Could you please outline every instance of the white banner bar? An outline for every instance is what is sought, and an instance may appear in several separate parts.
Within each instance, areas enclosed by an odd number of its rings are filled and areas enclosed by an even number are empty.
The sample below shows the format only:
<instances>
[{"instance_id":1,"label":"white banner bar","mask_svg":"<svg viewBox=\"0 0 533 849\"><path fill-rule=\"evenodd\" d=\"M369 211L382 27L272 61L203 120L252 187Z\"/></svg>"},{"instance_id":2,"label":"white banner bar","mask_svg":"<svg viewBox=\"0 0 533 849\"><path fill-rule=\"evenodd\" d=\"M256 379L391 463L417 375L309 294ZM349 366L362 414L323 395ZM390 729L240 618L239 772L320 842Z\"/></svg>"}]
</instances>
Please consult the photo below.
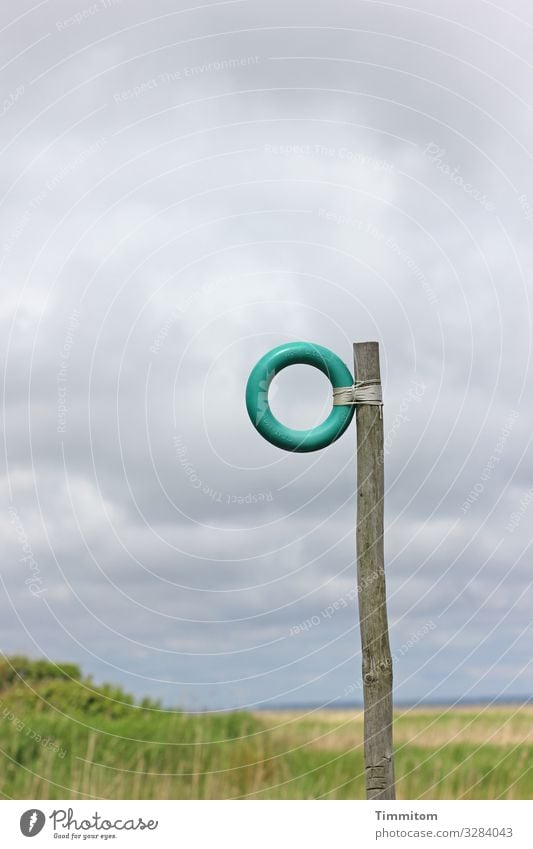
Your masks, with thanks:
<instances>
[{"instance_id":1,"label":"white banner bar","mask_svg":"<svg viewBox=\"0 0 533 849\"><path fill-rule=\"evenodd\" d=\"M288 849L292 844L307 849L353 846L362 849L369 847L408 847L412 849L430 847L505 847L509 849L529 849L533 848L532 801L490 801L388 802L380 804L361 801L5 801L0 803L1 844L6 847L58 847L69 841L82 845L128 847L182 847L236 849ZM35 844L27 843L35 837Z\"/></svg>"}]
</instances>

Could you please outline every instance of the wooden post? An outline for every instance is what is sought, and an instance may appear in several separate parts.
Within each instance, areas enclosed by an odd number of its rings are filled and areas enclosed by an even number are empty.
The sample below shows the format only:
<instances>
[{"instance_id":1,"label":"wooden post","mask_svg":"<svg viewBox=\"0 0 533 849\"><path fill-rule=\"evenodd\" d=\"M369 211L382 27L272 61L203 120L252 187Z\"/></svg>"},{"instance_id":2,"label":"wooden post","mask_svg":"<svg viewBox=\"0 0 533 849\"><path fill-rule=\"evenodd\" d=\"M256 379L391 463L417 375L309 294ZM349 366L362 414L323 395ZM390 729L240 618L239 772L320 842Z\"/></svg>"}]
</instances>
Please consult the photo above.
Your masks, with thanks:
<instances>
[{"instance_id":1,"label":"wooden post","mask_svg":"<svg viewBox=\"0 0 533 849\"><path fill-rule=\"evenodd\" d=\"M394 769L392 741L392 662L389 640L386 601L383 536L384 512L383 424L380 406L357 404L356 409L357 441L357 531L356 535L358 596L362 652L362 666L364 701L364 753L367 799L395 799ZM355 381L380 379L379 346L377 342L354 343Z\"/></svg>"}]
</instances>

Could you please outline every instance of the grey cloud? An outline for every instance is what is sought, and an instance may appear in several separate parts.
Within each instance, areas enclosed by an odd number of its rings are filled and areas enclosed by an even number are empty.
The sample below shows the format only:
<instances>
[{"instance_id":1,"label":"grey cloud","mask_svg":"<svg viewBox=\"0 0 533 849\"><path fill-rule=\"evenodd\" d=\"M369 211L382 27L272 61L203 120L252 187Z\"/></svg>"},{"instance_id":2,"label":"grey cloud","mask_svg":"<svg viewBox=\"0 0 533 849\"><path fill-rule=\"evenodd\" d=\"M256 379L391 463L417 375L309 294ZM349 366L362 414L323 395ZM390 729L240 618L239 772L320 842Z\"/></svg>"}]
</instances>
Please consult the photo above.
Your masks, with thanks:
<instances>
[{"instance_id":1,"label":"grey cloud","mask_svg":"<svg viewBox=\"0 0 533 849\"><path fill-rule=\"evenodd\" d=\"M343 697L358 673L357 611L353 603L324 618L320 612L354 589L354 430L318 455L288 455L265 443L250 425L242 399L249 370L266 350L287 340L308 339L333 348L351 367L351 341L379 339L385 392L387 564L393 645L400 648L429 620L437 625L395 661L399 697L531 690L525 662L528 618L529 449L531 220L529 7L450 3L407 9L396 3L225 3L184 12L167 1L117 3L74 19L71 3L56 1L24 14L3 32L9 64L3 72L5 144L2 167L6 192L0 204L3 299L0 316L5 361L4 586L9 613L2 630L3 648L80 659L89 671L174 702L216 707L274 701L324 701ZM327 387L301 369L278 377L273 407L292 424L317 421L329 406ZM9 505L17 510L48 588L46 604L29 593ZM318 615L321 624L290 638L290 628ZM497 442L512 410L520 412L500 450ZM408 396L414 380L425 388L419 399ZM496 655L509 649L499 667L490 668Z\"/></svg>"}]
</instances>

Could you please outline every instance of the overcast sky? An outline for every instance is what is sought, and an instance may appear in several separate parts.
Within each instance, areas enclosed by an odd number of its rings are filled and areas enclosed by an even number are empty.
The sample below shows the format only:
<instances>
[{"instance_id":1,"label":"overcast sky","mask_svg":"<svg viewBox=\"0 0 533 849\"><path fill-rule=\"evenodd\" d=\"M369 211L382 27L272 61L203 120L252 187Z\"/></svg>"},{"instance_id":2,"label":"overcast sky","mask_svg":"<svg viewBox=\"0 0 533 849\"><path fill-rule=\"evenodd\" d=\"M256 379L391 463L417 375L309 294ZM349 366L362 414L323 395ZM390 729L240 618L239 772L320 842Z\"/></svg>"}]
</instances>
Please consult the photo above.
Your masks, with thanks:
<instances>
[{"instance_id":1,"label":"overcast sky","mask_svg":"<svg viewBox=\"0 0 533 849\"><path fill-rule=\"evenodd\" d=\"M532 696L532 526L533 521L530 280L533 257L532 78L533 11L527 0L413 0L409 5L375 0L190 2L22 0L2 7L0 307L3 389L1 649L77 662L97 679L119 682L133 692L193 708L360 701L360 644L355 589L355 429L320 453L292 455L267 444L251 426L244 404L245 380L258 358L282 341L309 340L331 348L352 368L352 341L379 340L385 398L386 474L385 554L397 700ZM328 415L330 386L319 372L299 365L277 377L270 393L274 413L292 427L310 427Z\"/></svg>"}]
</instances>

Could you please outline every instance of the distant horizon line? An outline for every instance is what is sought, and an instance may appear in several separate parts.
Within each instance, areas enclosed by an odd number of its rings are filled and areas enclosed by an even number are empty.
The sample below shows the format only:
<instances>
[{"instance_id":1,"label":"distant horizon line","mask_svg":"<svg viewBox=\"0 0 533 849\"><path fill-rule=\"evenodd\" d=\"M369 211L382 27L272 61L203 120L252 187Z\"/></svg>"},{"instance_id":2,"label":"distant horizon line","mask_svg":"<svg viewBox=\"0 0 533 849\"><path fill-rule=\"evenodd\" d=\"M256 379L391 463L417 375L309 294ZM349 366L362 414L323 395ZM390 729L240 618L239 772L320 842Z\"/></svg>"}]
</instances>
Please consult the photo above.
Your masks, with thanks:
<instances>
[{"instance_id":1,"label":"distant horizon line","mask_svg":"<svg viewBox=\"0 0 533 849\"><path fill-rule=\"evenodd\" d=\"M494 704L505 704L512 705L533 703L533 695L524 696L514 695L510 696L479 697L418 700L395 700L393 705L402 707L435 706L448 707L458 705L477 705L484 706ZM312 708L333 709L358 708L363 709L363 702L334 701L329 703L311 702L280 703L266 705L254 709L283 709Z\"/></svg>"},{"instance_id":2,"label":"distant horizon line","mask_svg":"<svg viewBox=\"0 0 533 849\"><path fill-rule=\"evenodd\" d=\"M348 702L334 701L329 703L311 702L277 703L273 704L263 703L255 706L219 708L211 708L207 707L190 709L181 707L182 712L195 714L206 713L225 713L243 711L249 712L286 711L309 711L320 710L324 711L363 710L363 702ZM394 702L394 708L415 708L434 707L449 708L476 706L482 707L495 706L518 706L533 705L533 695L523 696L515 695L512 696L469 698L418 700L413 701L399 700Z\"/></svg>"}]
</instances>

